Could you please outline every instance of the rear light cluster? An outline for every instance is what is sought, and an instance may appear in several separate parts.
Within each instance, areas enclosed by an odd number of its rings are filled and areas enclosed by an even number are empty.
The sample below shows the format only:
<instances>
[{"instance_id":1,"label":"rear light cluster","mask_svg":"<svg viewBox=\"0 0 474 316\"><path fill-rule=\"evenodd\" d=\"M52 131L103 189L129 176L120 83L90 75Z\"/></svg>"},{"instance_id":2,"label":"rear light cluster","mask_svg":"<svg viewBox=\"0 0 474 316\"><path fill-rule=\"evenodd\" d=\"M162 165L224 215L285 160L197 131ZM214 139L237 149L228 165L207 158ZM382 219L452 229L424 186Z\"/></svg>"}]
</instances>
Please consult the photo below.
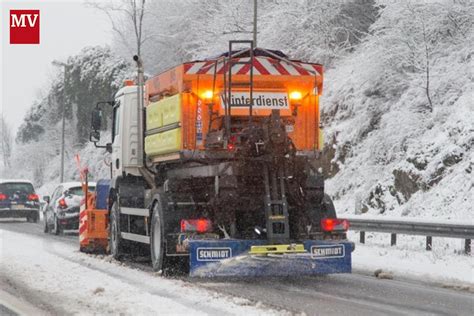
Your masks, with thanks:
<instances>
[{"instance_id":1,"label":"rear light cluster","mask_svg":"<svg viewBox=\"0 0 474 316\"><path fill-rule=\"evenodd\" d=\"M30 201L37 201L35 202L39 201L39 196L36 194L29 194L27 198Z\"/></svg>"},{"instance_id":2,"label":"rear light cluster","mask_svg":"<svg viewBox=\"0 0 474 316\"><path fill-rule=\"evenodd\" d=\"M64 198L63 198L59 200L58 203L60 208L67 208L67 204Z\"/></svg>"},{"instance_id":3,"label":"rear light cluster","mask_svg":"<svg viewBox=\"0 0 474 316\"><path fill-rule=\"evenodd\" d=\"M210 220L206 219L182 219L180 224L181 228L181 232L196 232L201 233L210 232L212 229L212 223Z\"/></svg>"},{"instance_id":4,"label":"rear light cluster","mask_svg":"<svg viewBox=\"0 0 474 316\"><path fill-rule=\"evenodd\" d=\"M227 145L227 150L230 151L234 151L236 147L236 145L238 141L238 139L236 135L232 135L229 139Z\"/></svg>"},{"instance_id":5,"label":"rear light cluster","mask_svg":"<svg viewBox=\"0 0 474 316\"><path fill-rule=\"evenodd\" d=\"M29 201L33 201L38 202L39 200L39 196L36 194L30 194L27 196L27 200ZM8 195L1 193L0 194L0 201L3 201L8 199Z\"/></svg>"},{"instance_id":6,"label":"rear light cluster","mask_svg":"<svg viewBox=\"0 0 474 316\"><path fill-rule=\"evenodd\" d=\"M321 220L321 227L322 231L328 232L337 231L347 231L349 228L349 220L345 219L326 218Z\"/></svg>"}]
</instances>

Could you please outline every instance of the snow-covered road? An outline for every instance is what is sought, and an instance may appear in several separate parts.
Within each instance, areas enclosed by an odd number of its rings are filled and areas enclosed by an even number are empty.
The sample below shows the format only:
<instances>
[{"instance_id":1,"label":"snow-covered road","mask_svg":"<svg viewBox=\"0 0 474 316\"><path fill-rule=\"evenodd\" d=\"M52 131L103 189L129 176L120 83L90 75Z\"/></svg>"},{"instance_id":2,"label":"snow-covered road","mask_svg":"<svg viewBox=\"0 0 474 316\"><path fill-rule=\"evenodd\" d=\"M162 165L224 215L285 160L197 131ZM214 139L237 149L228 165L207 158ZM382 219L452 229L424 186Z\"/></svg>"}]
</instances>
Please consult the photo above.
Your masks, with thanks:
<instances>
[{"instance_id":1,"label":"snow-covered road","mask_svg":"<svg viewBox=\"0 0 474 316\"><path fill-rule=\"evenodd\" d=\"M13 232L9 230L0 229L0 283L6 291L17 291L16 295L22 295L23 299L40 306L46 313L73 314L149 315L153 314L168 315L237 315L244 314L249 315L272 314L279 313L269 309L262 305L256 306L249 301L204 290L196 286L190 286L187 282L167 279L150 272L137 270L117 263L79 253L73 239L36 234L39 225L23 223L2 223L2 228L6 225L13 225L25 229L25 233Z\"/></svg>"},{"instance_id":2,"label":"snow-covered road","mask_svg":"<svg viewBox=\"0 0 474 316\"><path fill-rule=\"evenodd\" d=\"M2 290L28 302L48 314L122 314L126 315L161 314L205 314L209 315L234 314L279 314L298 313L332 315L340 314L365 315L369 313L398 315L403 314L445 314L474 315L474 296L472 292L446 289L427 284L402 280L381 280L365 274L339 275L293 279L276 279L270 278L245 280L231 279L205 280L184 278L174 279L164 278L153 273L145 266L118 263L107 257L85 255L77 251L77 236L51 236L42 233L40 224L12 222L0 222L0 285ZM3 299L0 294L0 306Z\"/></svg>"}]
</instances>

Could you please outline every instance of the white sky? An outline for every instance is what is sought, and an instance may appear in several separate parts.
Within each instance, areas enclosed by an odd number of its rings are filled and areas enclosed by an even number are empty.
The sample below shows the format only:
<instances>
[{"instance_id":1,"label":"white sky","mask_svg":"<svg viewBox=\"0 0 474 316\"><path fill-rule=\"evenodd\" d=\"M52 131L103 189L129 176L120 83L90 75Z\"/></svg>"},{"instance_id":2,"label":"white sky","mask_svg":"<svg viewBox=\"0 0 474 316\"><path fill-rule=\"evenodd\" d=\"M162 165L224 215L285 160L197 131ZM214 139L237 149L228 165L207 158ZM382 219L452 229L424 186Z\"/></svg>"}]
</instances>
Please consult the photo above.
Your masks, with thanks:
<instances>
[{"instance_id":1,"label":"white sky","mask_svg":"<svg viewBox=\"0 0 474 316\"><path fill-rule=\"evenodd\" d=\"M41 89L47 87L49 81L61 71L50 63L55 60L65 61L68 56L76 54L85 46L110 44L112 36L111 26L105 15L98 10L84 6L84 0L43 1L39 0L31 1L8 1L0 0L2 13L0 29L1 45L1 70L2 74L0 83L1 107L3 114L7 121L14 129L15 134L26 112L30 108ZM9 13L10 9L40 9L40 45L9 45Z\"/></svg>"}]
</instances>

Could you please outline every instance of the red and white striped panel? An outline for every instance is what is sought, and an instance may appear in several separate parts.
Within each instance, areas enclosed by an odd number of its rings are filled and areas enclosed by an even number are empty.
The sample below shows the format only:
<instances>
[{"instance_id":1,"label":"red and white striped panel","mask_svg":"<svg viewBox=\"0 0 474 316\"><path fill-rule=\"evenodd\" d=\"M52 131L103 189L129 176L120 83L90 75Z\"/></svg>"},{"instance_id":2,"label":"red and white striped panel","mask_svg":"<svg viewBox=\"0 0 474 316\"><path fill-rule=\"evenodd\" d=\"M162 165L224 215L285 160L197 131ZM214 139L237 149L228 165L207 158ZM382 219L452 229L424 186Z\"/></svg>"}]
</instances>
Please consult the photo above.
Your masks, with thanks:
<instances>
[{"instance_id":1,"label":"red and white striped panel","mask_svg":"<svg viewBox=\"0 0 474 316\"><path fill-rule=\"evenodd\" d=\"M308 75L310 76L321 75L322 65L296 62L289 63L275 59L260 56L254 58L253 69L255 75L288 75L297 76ZM215 70L215 61L205 61L201 62L188 63L184 65L186 74L202 74L213 75ZM250 71L250 65L242 64L237 64L232 67L232 73L239 75L247 75ZM225 71L223 61L222 62L217 63L217 73L221 74ZM235 58L234 61L240 61L244 62L249 60L249 56L245 58Z\"/></svg>"},{"instance_id":2,"label":"red and white striped panel","mask_svg":"<svg viewBox=\"0 0 474 316\"><path fill-rule=\"evenodd\" d=\"M85 204L81 204L80 208L79 223L79 236L80 244L83 245L81 244L87 245L88 243L87 231L88 223L87 224L88 219L87 214L88 213L85 207Z\"/></svg>"}]
</instances>

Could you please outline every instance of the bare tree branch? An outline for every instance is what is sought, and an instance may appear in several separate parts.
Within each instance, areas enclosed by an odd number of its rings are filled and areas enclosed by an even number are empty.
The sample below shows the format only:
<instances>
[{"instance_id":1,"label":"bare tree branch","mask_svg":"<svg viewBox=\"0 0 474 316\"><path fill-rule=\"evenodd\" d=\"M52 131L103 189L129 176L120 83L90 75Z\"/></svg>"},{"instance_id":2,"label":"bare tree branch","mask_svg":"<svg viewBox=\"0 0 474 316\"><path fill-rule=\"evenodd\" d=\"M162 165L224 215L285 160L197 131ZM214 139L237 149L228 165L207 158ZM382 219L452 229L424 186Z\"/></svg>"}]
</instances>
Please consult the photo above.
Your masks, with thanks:
<instances>
[{"instance_id":1,"label":"bare tree branch","mask_svg":"<svg viewBox=\"0 0 474 316\"><path fill-rule=\"evenodd\" d=\"M146 8L146 0L122 0L120 1L103 3L93 2L87 2L88 5L105 13L110 21L114 32L118 35L125 47L129 48L130 41L126 34L127 28L125 24L127 21L132 24L135 40L135 50L137 55L141 55L142 47L145 40L143 38L143 24Z\"/></svg>"}]
</instances>

